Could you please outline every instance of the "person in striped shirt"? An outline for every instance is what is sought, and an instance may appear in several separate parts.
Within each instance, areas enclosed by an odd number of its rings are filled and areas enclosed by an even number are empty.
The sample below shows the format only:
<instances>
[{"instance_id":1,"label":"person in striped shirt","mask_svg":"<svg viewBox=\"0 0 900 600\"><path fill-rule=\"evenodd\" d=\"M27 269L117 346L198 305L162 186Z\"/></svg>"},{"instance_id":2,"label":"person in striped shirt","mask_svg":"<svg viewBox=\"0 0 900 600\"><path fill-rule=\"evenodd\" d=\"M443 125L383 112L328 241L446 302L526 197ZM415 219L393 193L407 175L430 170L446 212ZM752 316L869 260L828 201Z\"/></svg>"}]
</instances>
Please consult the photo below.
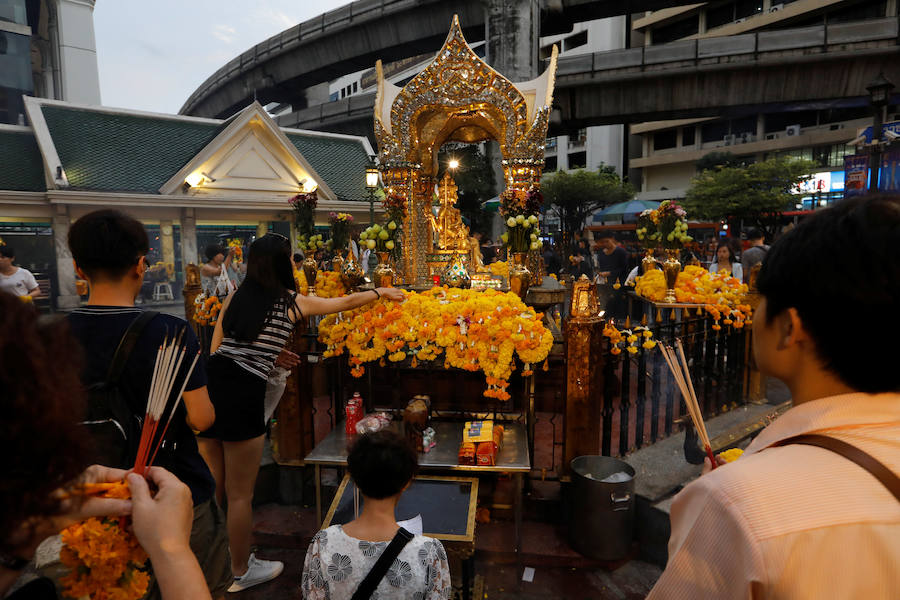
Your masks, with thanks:
<instances>
[{"instance_id":1,"label":"person in striped shirt","mask_svg":"<svg viewBox=\"0 0 900 600\"><path fill-rule=\"evenodd\" d=\"M757 282L762 299L753 317L753 351L760 371L783 380L792 392L793 407L763 430L739 459L705 474L681 491L672 504L668 564L648 599L894 599L900 597L900 459L900 381L896 345L900 337L900 197L867 197L841 202L810 217L774 243L764 262ZM864 329L846 326L848 319L867 323Z\"/></svg>"},{"instance_id":2,"label":"person in striped shirt","mask_svg":"<svg viewBox=\"0 0 900 600\"><path fill-rule=\"evenodd\" d=\"M249 249L246 278L239 288L226 298L214 330L207 369L209 394L216 412L216 420L212 427L199 434L200 451L210 468L216 481L216 494L220 502L227 497L227 524L234 581L228 591L237 592L277 577L283 569L282 562L262 560L250 553L253 492L262 454L265 430L264 403L267 379L276 363L290 367L297 363L298 357L284 349L295 324L301 318L350 310L382 298L398 302L405 297L401 290L394 288L378 288L335 298L304 296L296 293L288 238L277 234L268 234L253 242Z\"/></svg>"}]
</instances>

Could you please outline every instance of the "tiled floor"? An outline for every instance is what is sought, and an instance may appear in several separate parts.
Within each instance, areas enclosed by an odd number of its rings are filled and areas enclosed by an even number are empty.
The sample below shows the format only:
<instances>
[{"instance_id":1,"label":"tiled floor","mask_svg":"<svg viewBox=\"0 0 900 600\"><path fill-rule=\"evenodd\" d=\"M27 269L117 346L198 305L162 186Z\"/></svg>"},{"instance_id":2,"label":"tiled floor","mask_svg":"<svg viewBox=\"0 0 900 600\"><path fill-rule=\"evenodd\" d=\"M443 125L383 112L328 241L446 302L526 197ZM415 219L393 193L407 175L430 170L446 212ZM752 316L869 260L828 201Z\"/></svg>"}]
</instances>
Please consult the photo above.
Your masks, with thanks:
<instances>
[{"instance_id":1,"label":"tiled floor","mask_svg":"<svg viewBox=\"0 0 900 600\"><path fill-rule=\"evenodd\" d=\"M501 599L549 599L553 598L629 600L643 598L659 576L660 570L656 567L634 559L611 564L586 559L570 549L562 528L543 522L524 522L523 527L523 555L521 564L517 564L514 548L514 527L508 520L478 525L475 557L476 589L482 593L481 598ZM260 558L280 560L285 563L285 573L274 581L241 593L227 595L242 600L282 600L300 598L300 575L307 545L316 528L313 508L270 504L256 508L254 530ZM524 567L532 566L535 570L532 582L521 581ZM459 566L451 563L454 585L460 586Z\"/></svg>"}]
</instances>

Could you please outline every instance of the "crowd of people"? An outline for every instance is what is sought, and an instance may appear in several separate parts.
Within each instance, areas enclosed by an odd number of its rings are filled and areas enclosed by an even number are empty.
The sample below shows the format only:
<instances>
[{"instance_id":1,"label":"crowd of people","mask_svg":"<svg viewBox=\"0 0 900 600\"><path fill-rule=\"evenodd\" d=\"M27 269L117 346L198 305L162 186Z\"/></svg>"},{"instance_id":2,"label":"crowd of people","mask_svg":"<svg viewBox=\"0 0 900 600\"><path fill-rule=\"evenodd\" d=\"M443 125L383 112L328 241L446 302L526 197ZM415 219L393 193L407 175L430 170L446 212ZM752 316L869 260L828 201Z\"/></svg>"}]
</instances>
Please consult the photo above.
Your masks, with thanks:
<instances>
[{"instance_id":1,"label":"crowd of people","mask_svg":"<svg viewBox=\"0 0 900 600\"><path fill-rule=\"evenodd\" d=\"M97 422L81 420L116 388L132 418L144 416L156 352L165 336L182 329L188 354L198 352L198 342L184 320L134 307L146 268L147 236L140 222L110 209L86 214L70 227L68 242L79 275L91 283L88 303L62 318L45 321L13 294L0 292L0 449L6 459L0 484L0 597L56 598L55 584L41 577L23 583L19 576L43 538L89 516L130 516L135 537L147 552L154 576L149 598L220 598L277 577L285 566L250 553L251 504L266 428L263 405L267 376L276 364L293 365L299 359L283 348L298 318L353 309L379 299L401 301L405 294L396 288L380 288L327 299L295 293L289 240L274 233L263 236L250 245L245 279L227 298L215 329L209 362L178 372L186 380L182 400L155 464L143 477L125 470L135 459L94 436ZM760 434L736 463L710 471L686 487L672 503L668 564L649 598L894 598L900 584L900 376L894 366L900 329L900 258L900 199L868 196L839 203L812 216L768 248L757 237L738 263L731 247L716 248L716 268L737 275L762 261L758 284L762 298L753 320L753 353L760 371L783 380L792 392L793 407ZM313 539L301 568L303 598L369 597L447 599L451 593L447 555L439 541L408 533L396 523L393 508L416 474L417 457L404 438L388 433L362 435L348 453L349 472L364 499L363 512L353 522L321 531ZM627 254L610 236L599 240L600 255L593 258L585 240L578 241L571 265L608 281L627 277ZM75 484L127 480L131 500L79 499L70 493ZM860 347L839 325L840 314L870 314L878 330ZM214 247L205 276L217 278L227 269L228 252ZM8 250L0 267L7 278L12 257Z\"/></svg>"}]
</instances>

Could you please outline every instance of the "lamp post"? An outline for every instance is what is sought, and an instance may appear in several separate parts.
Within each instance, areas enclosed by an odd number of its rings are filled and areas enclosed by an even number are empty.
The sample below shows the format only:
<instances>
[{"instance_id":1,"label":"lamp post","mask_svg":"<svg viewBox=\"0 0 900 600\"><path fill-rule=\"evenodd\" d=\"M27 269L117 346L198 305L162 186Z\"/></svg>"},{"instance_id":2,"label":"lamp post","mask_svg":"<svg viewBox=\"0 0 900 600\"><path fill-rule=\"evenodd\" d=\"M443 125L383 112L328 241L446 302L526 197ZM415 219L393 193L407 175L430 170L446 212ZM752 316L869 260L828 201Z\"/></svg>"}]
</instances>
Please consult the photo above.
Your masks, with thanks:
<instances>
[{"instance_id":1,"label":"lamp post","mask_svg":"<svg viewBox=\"0 0 900 600\"><path fill-rule=\"evenodd\" d=\"M372 157L370 157L365 173L365 184L369 194L370 214L370 226L374 224L374 202L375 198L374 193L378 185L379 172Z\"/></svg>"},{"instance_id":2,"label":"lamp post","mask_svg":"<svg viewBox=\"0 0 900 600\"><path fill-rule=\"evenodd\" d=\"M869 193L876 193L878 189L878 182L881 165L881 132L883 124L883 116L884 108L888 105L891 91L896 86L884 77L882 72L866 86L870 99L870 103L873 109L872 143L870 149L870 170Z\"/></svg>"}]
</instances>

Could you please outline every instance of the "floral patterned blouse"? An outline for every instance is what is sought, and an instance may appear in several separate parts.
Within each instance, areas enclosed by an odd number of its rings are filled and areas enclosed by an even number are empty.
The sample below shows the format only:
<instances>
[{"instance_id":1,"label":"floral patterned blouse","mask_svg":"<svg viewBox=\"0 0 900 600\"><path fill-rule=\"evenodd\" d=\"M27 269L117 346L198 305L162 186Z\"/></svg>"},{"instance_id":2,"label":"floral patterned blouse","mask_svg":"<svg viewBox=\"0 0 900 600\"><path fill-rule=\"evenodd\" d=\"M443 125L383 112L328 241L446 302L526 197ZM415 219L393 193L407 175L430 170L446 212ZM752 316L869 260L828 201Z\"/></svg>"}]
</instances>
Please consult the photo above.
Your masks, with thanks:
<instances>
[{"instance_id":1,"label":"floral patterned blouse","mask_svg":"<svg viewBox=\"0 0 900 600\"><path fill-rule=\"evenodd\" d=\"M349 600L387 546L389 542L370 542L351 537L344 532L341 525L335 525L319 532L314 537L307 552L302 575L302 593L305 600ZM448 600L452 595L452 590L447 556L440 541L426 536L416 535L403 549L371 596L371 600L403 599L414 600Z\"/></svg>"}]
</instances>

